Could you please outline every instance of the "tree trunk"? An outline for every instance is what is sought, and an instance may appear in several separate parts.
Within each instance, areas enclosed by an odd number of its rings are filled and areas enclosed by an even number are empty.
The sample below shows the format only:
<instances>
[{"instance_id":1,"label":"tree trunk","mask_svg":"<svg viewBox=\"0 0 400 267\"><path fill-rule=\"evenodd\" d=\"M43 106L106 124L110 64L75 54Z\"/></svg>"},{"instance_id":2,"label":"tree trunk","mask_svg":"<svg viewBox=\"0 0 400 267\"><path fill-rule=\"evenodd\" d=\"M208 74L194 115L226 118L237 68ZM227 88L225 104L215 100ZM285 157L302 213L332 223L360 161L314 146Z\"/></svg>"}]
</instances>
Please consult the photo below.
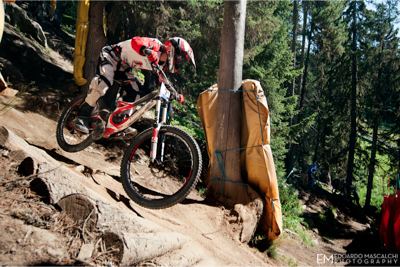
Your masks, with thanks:
<instances>
[{"instance_id":1,"label":"tree trunk","mask_svg":"<svg viewBox=\"0 0 400 267\"><path fill-rule=\"evenodd\" d=\"M121 41L122 24L122 20L125 16L121 16L121 10L125 9L127 3L122 1L117 1L113 2L109 2L106 7L107 12L106 17L107 15L107 39L108 43L113 43L111 44L117 43Z\"/></svg>"},{"instance_id":2,"label":"tree trunk","mask_svg":"<svg viewBox=\"0 0 400 267\"><path fill-rule=\"evenodd\" d=\"M296 46L298 26L298 19L299 15L298 6L298 0L293 0L293 4L292 25L293 23L292 32L291 50L293 57L293 68L295 69L297 64L296 61ZM287 155L286 153L285 166L286 170L290 171L293 167L298 148L298 144L293 140L296 139L291 136L289 142L289 147ZM293 77L292 83L289 87L287 92L288 96L294 96L296 88L296 81L299 77ZM296 118L291 116L289 123L289 127L296 123Z\"/></svg>"},{"instance_id":3,"label":"tree trunk","mask_svg":"<svg viewBox=\"0 0 400 267\"><path fill-rule=\"evenodd\" d=\"M383 59L385 43L384 39L382 39L380 45L379 58L378 63L379 65L377 77L376 81L374 81L375 86L374 87L374 96L373 113L374 111L373 118L373 130L372 141L371 154L370 161L368 169L368 179L366 197L364 208L367 211L370 207L371 197L373 185L373 181L375 169L376 159L377 145L378 139L379 121L380 103L382 103L382 99L380 97L380 93L383 89L381 85L386 83L382 77L384 70L382 65L383 63Z\"/></svg>"},{"instance_id":4,"label":"tree trunk","mask_svg":"<svg viewBox=\"0 0 400 267\"><path fill-rule=\"evenodd\" d=\"M305 61L305 45L307 33L308 12L308 2L303 0L302 4L303 12L303 16L302 35L302 42L300 60L300 69L302 69L303 71L301 75L300 74L299 85L299 93L301 93L301 87L303 82L304 70L303 70ZM308 45L307 49L308 51L308 47L309 47Z\"/></svg>"},{"instance_id":5,"label":"tree trunk","mask_svg":"<svg viewBox=\"0 0 400 267\"><path fill-rule=\"evenodd\" d=\"M87 90L91 80L95 75L98 62L99 55L102 48L106 43L106 38L104 34L103 23L103 12L106 2L102 1L92 1L90 6L89 15L89 29L87 42L86 49L86 59L84 69L84 73L85 79L89 82L85 85L85 89Z\"/></svg>"},{"instance_id":6,"label":"tree trunk","mask_svg":"<svg viewBox=\"0 0 400 267\"><path fill-rule=\"evenodd\" d=\"M374 174L375 170L376 156L377 147L378 135L378 127L379 123L377 117L378 116L375 116L373 124L373 129L372 144L370 161L368 169L368 177L367 190L365 203L364 210L368 210L370 206L371 196L372 191Z\"/></svg>"},{"instance_id":7,"label":"tree trunk","mask_svg":"<svg viewBox=\"0 0 400 267\"><path fill-rule=\"evenodd\" d=\"M306 91L307 75L308 75L309 59L310 54L311 42L312 35L314 28L314 24L312 20L311 21L311 25L310 30L307 37L308 41L306 55L304 63L304 67L302 77L300 93L300 102L299 106L301 110L302 109L304 105L304 99Z\"/></svg>"},{"instance_id":8,"label":"tree trunk","mask_svg":"<svg viewBox=\"0 0 400 267\"><path fill-rule=\"evenodd\" d=\"M357 128L356 121L357 117L356 108L357 86L357 49L357 3L358 2L354 1L351 3L352 7L352 45L351 49L352 53L351 55L352 69L351 90L350 107L350 127L351 127L349 139L349 148L347 166L346 189L346 193L348 197L350 197L353 178L354 160L356 142L357 134Z\"/></svg>"},{"instance_id":9,"label":"tree trunk","mask_svg":"<svg viewBox=\"0 0 400 267\"><path fill-rule=\"evenodd\" d=\"M293 57L293 68L296 68L296 47L298 23L299 14L298 7L298 0L294 0L293 3L293 7L292 22L293 26L292 31L292 35L291 50ZM294 77L292 81L292 87L290 92L289 93L290 96L293 96L295 93L296 81L296 77Z\"/></svg>"},{"instance_id":10,"label":"tree trunk","mask_svg":"<svg viewBox=\"0 0 400 267\"><path fill-rule=\"evenodd\" d=\"M241 179L240 158L241 111L241 94L240 90L242 79L242 73L246 7L246 0L240 0L236 1L224 1L224 21L221 36L221 51L217 102L218 104L216 117L217 121L215 146L216 150L215 152L220 163L211 166L209 191L211 195L215 198L229 205L235 203L246 201L247 193L243 190L247 188Z\"/></svg>"},{"instance_id":11,"label":"tree trunk","mask_svg":"<svg viewBox=\"0 0 400 267\"><path fill-rule=\"evenodd\" d=\"M78 224L88 228L92 232L96 227L98 219L98 212L96 206L97 205L83 194L71 194L66 196L59 200L57 204L65 214L66 214Z\"/></svg>"}]
</instances>

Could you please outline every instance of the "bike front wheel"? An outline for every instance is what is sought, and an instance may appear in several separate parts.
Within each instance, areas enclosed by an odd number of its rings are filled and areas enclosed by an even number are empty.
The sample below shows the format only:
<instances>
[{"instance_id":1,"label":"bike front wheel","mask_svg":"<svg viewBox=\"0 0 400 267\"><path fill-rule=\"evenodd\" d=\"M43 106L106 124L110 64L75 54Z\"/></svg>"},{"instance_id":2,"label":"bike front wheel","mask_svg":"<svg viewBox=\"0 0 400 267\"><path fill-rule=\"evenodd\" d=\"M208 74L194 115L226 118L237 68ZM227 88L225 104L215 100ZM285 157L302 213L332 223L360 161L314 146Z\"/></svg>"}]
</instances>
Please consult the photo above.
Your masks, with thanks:
<instances>
[{"instance_id":1,"label":"bike front wheel","mask_svg":"<svg viewBox=\"0 0 400 267\"><path fill-rule=\"evenodd\" d=\"M122 162L121 169L121 178L123 187L131 199L141 206L152 209L160 209L172 206L182 201L186 198L197 183L202 169L202 160L199 147L195 140L185 132L178 128L171 126L164 126L159 129L158 139L157 156L153 163L150 159L150 153L152 134L152 128L146 130L136 137L134 141L125 152Z\"/></svg>"}]
</instances>

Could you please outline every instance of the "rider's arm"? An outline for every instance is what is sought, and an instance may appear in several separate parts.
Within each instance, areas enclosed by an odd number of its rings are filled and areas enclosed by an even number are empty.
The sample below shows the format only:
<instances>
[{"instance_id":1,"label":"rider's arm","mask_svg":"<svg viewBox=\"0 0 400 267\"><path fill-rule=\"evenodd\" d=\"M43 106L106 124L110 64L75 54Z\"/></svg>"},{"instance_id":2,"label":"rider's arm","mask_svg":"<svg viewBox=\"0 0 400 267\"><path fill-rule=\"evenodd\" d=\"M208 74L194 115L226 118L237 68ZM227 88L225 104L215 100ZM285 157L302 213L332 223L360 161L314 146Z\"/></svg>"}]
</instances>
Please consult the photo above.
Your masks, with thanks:
<instances>
[{"instance_id":1,"label":"rider's arm","mask_svg":"<svg viewBox=\"0 0 400 267\"><path fill-rule=\"evenodd\" d=\"M134 50L138 53L143 56L147 56L150 62L153 63L158 63L159 57L158 53L162 50L163 45L162 44L159 40L153 38L143 37L133 37L131 41L131 45Z\"/></svg>"}]
</instances>

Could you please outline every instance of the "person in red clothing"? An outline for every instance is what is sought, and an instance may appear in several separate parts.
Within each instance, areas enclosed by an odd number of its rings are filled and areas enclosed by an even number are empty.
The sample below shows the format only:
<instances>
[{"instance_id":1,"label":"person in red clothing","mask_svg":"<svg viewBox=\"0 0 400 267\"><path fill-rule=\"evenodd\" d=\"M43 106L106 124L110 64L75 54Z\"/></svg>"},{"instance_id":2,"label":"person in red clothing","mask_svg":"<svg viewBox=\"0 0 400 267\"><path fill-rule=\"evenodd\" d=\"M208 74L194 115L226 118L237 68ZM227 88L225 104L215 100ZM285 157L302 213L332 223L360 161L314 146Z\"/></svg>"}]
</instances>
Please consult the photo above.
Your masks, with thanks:
<instances>
[{"instance_id":1,"label":"person in red clothing","mask_svg":"<svg viewBox=\"0 0 400 267\"><path fill-rule=\"evenodd\" d=\"M84 133L89 133L91 114L99 98L105 95L107 91L113 84L114 77L117 72L123 72L129 77L130 74L134 75L135 71L140 70L148 71L151 74L153 64L158 64L163 67L166 72L176 73L182 60L186 60L195 66L195 63L193 51L188 42L179 37L174 37L167 40L164 44L157 39L145 37L135 37L117 44L103 47L100 54L97 72L95 76L90 83L88 93L85 99L85 103L81 107L75 125L78 130ZM141 89L148 87L148 83L151 78L147 75L144 80L138 79L131 84L133 90L140 93Z\"/></svg>"}]
</instances>

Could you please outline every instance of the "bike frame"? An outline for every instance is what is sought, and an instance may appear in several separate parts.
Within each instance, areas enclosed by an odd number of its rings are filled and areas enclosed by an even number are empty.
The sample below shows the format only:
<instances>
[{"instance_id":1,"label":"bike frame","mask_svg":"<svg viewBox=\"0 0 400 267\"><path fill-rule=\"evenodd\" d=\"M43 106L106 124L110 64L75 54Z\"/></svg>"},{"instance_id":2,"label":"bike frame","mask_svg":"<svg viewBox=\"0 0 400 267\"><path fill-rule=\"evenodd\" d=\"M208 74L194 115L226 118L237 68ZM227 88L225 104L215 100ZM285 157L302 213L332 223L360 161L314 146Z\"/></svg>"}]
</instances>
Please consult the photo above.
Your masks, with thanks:
<instances>
[{"instance_id":1,"label":"bike frame","mask_svg":"<svg viewBox=\"0 0 400 267\"><path fill-rule=\"evenodd\" d=\"M103 138L108 138L112 135L122 131L129 127L135 122L147 111L156 106L156 120L153 126L150 156L151 161L154 162L157 156L157 147L160 139L161 146L160 155L160 161L163 162L164 150L164 136L159 137L159 130L163 125L168 124L170 113L172 106L171 100L178 94L162 70L159 66L154 66L155 70L159 77L161 84L158 90L154 91L134 102L127 102L118 100L116 109L108 117L106 126L103 134ZM130 114L119 123L115 123L113 119L118 116L123 114ZM137 106L142 104L145 103L141 108L137 109Z\"/></svg>"},{"instance_id":2,"label":"bike frame","mask_svg":"<svg viewBox=\"0 0 400 267\"><path fill-rule=\"evenodd\" d=\"M155 104L154 99L157 95L157 92L152 92L135 102L128 102L117 100L117 107L108 117L106 126L103 134L103 138L109 138L113 134L120 132L124 130L130 126L135 122L147 111L154 107ZM113 119L124 113L132 114L125 118L119 123L114 123ZM147 102L144 106L137 110L137 106L142 104Z\"/></svg>"}]
</instances>

